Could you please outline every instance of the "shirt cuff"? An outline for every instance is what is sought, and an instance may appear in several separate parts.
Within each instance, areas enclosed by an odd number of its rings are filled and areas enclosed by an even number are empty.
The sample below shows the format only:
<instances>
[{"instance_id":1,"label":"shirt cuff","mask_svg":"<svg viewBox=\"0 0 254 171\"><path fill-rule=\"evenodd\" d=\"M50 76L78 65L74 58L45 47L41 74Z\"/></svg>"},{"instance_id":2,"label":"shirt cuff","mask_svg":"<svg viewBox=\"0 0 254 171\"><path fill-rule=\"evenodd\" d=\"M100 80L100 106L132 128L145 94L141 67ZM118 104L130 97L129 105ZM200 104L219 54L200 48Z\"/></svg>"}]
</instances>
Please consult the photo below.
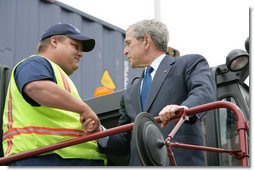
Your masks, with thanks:
<instances>
[{"instance_id":1,"label":"shirt cuff","mask_svg":"<svg viewBox=\"0 0 254 171\"><path fill-rule=\"evenodd\" d=\"M109 136L105 137L104 137L97 140L98 144L98 145L100 152L105 152L105 148L106 149L109 137ZM107 129L105 128L102 126L101 126L103 131Z\"/></svg>"}]
</instances>

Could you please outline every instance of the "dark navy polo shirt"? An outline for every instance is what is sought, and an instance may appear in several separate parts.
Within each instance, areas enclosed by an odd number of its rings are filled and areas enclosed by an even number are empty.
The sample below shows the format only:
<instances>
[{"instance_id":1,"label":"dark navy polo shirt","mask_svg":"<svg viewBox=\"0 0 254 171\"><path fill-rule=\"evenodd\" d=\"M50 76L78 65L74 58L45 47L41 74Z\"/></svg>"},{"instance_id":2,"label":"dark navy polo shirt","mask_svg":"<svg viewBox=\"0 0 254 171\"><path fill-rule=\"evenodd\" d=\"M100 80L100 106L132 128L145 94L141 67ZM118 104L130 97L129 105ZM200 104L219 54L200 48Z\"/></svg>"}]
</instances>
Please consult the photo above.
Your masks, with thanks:
<instances>
[{"instance_id":1,"label":"dark navy polo shirt","mask_svg":"<svg viewBox=\"0 0 254 171\"><path fill-rule=\"evenodd\" d=\"M24 93L23 90L24 86L28 83L33 81L44 80L48 80L52 81L56 83L56 80L54 72L52 67L49 61L46 59L42 57L38 56L34 57L29 58L21 63L17 66L14 72L14 78L16 82L17 86L19 90L22 94L23 98L29 103L34 106L41 106L33 100Z\"/></svg>"}]
</instances>

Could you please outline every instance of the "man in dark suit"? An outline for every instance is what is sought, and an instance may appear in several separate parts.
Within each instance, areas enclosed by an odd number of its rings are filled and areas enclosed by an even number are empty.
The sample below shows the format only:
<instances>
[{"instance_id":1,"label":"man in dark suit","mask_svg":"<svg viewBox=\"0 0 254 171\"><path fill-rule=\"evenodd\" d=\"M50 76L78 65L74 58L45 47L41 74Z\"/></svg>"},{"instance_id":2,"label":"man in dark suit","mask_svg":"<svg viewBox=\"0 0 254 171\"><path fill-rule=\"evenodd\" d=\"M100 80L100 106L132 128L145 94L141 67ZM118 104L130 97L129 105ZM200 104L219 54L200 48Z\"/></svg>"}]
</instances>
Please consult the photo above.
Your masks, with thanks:
<instances>
[{"instance_id":1,"label":"man in dark suit","mask_svg":"<svg viewBox=\"0 0 254 171\"><path fill-rule=\"evenodd\" d=\"M188 108L210 102L215 100L215 84L206 59L200 55L193 54L175 58L166 55L168 40L168 31L164 23L153 20L145 20L134 24L129 27L126 32L124 53L128 58L132 68L145 68L140 80L132 84L125 92L122 98L120 112L122 115L118 123L121 125L133 122L137 115L143 111L147 112L153 116L159 115L162 122L162 131L165 138L174 127L176 122L168 122L173 115L182 108ZM107 153L111 155L130 155L129 166L136 166L140 165L140 161L138 157L136 148L130 131L120 134L109 137L107 149ZM199 145L203 145L203 136L201 128L201 121L199 115L194 115L190 119L184 123L174 137L173 141L184 143ZM205 166L205 161L204 152L199 151L176 148L172 150L178 166ZM148 73L145 71L152 67L150 75L152 82L150 87L146 94L147 98L143 101L142 92L143 86L146 82L144 77Z\"/></svg>"}]
</instances>

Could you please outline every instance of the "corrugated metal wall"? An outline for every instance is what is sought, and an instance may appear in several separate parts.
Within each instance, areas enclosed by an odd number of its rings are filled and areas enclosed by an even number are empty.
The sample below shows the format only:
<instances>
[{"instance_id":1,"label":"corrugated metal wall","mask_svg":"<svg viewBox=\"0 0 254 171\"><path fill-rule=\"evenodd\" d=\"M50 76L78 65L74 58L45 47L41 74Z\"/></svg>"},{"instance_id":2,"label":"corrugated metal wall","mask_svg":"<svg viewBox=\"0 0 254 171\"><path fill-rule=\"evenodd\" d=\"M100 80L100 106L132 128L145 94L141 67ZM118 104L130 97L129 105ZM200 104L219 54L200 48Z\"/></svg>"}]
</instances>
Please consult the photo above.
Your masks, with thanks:
<instances>
[{"instance_id":1,"label":"corrugated metal wall","mask_svg":"<svg viewBox=\"0 0 254 171\"><path fill-rule=\"evenodd\" d=\"M107 69L116 86L116 91L124 89L131 81L135 76L140 74L141 70L134 70L129 68L126 58L123 54L124 42L124 37L125 31L117 27L98 19L78 10L59 2L54 2L52 3L45 0L0 0L0 65L6 65L11 68L20 60L27 57L36 52L37 44L41 36L46 29L53 24L60 22L70 23L79 28L81 32L90 37L93 37L96 41L96 45L94 50L85 54L84 58L81 62L81 67L71 77L76 85L82 99L87 99L93 97L94 89L101 86L100 80L104 71Z\"/></svg>"}]
</instances>

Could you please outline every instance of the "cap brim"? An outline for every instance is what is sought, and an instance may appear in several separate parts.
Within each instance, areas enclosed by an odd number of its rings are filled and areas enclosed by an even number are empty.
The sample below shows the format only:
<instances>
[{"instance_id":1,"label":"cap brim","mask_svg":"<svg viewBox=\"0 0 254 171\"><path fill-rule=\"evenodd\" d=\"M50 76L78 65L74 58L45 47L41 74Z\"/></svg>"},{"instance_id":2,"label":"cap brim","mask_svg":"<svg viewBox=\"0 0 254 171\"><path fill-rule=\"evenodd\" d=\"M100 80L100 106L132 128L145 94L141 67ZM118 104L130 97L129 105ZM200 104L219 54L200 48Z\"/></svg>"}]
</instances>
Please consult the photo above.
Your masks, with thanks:
<instances>
[{"instance_id":1,"label":"cap brim","mask_svg":"<svg viewBox=\"0 0 254 171\"><path fill-rule=\"evenodd\" d=\"M88 52L94 49L95 45L95 40L93 39L89 39L87 40L83 40L83 50L84 52Z\"/></svg>"},{"instance_id":2,"label":"cap brim","mask_svg":"<svg viewBox=\"0 0 254 171\"><path fill-rule=\"evenodd\" d=\"M83 42L83 50L84 52L88 52L94 49L95 44L95 40L88 37L87 37L80 35L66 35L76 40L79 40Z\"/></svg>"}]
</instances>

